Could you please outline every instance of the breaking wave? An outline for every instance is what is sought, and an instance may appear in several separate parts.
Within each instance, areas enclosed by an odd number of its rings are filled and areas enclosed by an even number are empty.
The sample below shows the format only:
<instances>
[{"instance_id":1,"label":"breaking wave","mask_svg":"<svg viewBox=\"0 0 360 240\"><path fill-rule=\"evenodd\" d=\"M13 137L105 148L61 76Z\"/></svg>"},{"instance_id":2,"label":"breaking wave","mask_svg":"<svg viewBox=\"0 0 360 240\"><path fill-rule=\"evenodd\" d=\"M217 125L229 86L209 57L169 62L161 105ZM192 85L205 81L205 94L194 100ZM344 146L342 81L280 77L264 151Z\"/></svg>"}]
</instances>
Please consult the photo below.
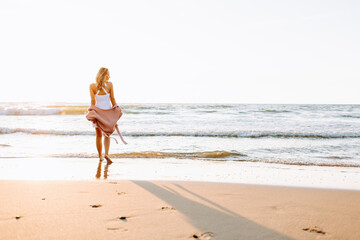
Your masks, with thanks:
<instances>
[{"instance_id":1,"label":"breaking wave","mask_svg":"<svg viewBox=\"0 0 360 240\"><path fill-rule=\"evenodd\" d=\"M164 131L154 132L133 132L121 131L124 136L139 137L153 137L157 136L174 137L209 137L232 138L309 138L328 139L351 138L360 138L360 132L316 132L288 132L266 131L245 131L231 132L227 131L199 132L195 132L191 131L187 132L168 132ZM95 135L94 131L77 131L45 130L25 128L0 128L0 134L23 133L30 134L65 135Z\"/></svg>"},{"instance_id":2,"label":"breaking wave","mask_svg":"<svg viewBox=\"0 0 360 240\"><path fill-rule=\"evenodd\" d=\"M247 155L236 152L224 151L215 151L193 152L158 152L152 151L140 152L136 152L120 153L110 154L110 158L167 158L190 159L226 159L238 157L245 157ZM75 154L55 155L52 157L67 158L93 158L97 155L84 154L78 153L80 154Z\"/></svg>"},{"instance_id":3,"label":"breaking wave","mask_svg":"<svg viewBox=\"0 0 360 240\"><path fill-rule=\"evenodd\" d=\"M16 107L9 107L1 109L0 110L0 115L13 115L17 116L36 115L79 115L86 114L89 107L90 106L68 106L54 105L56 106L36 107L22 107L24 106Z\"/></svg>"},{"instance_id":4,"label":"breaking wave","mask_svg":"<svg viewBox=\"0 0 360 240\"><path fill-rule=\"evenodd\" d=\"M316 166L339 167L360 167L360 163L352 162L326 161L311 161L283 159L255 159L248 156L244 154L234 151L217 150L215 151L191 152L158 152L154 151L136 152L130 152L109 154L110 158L115 159L133 159L138 158L147 159L145 158L154 159L165 159L169 158L184 159L193 159L213 161L226 161L245 162L249 162L275 164L291 165L298 166ZM70 154L66 154L52 155L47 157L64 158L97 158L97 154L75 153ZM337 160L336 158L333 160Z\"/></svg>"}]
</instances>

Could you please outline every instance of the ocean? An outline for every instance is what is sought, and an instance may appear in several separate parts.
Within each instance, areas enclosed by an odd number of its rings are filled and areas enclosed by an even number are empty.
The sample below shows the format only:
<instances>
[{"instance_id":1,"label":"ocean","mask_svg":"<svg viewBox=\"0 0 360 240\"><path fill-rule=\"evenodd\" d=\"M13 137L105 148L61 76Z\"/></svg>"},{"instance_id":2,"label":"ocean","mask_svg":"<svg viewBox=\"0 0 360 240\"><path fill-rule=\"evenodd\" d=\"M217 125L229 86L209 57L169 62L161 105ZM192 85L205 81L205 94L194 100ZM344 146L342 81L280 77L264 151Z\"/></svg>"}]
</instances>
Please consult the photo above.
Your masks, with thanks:
<instances>
[{"instance_id":1,"label":"ocean","mask_svg":"<svg viewBox=\"0 0 360 240\"><path fill-rule=\"evenodd\" d=\"M234 170L237 166L260 166L271 169L275 166L282 168L292 166L297 168L311 166L322 169L331 169L336 172L359 171L360 167L360 105L321 105L239 104L138 104L119 104L125 115L118 121L119 129L129 145L117 144L111 139L110 156L114 162L106 173L107 177L115 179L121 178L121 170L117 170L116 163L140 163L139 168L156 163L159 169L165 166L176 166L187 169L200 163L201 167L226 165L228 167L218 172L214 169L214 176L223 174L226 169ZM91 123L85 117L89 105L84 103L0 103L0 173L8 178L4 166L11 161L17 161L17 166L22 162L28 163L44 159L68 162L97 162L97 152L95 144L95 131ZM166 179L166 167L163 174L158 175L159 179ZM199 180L191 175L179 179ZM182 175L175 169L172 176ZM239 182L236 178L230 177L232 182ZM115 131L113 137L120 139ZM133 176L129 172L126 177Z\"/></svg>"}]
</instances>

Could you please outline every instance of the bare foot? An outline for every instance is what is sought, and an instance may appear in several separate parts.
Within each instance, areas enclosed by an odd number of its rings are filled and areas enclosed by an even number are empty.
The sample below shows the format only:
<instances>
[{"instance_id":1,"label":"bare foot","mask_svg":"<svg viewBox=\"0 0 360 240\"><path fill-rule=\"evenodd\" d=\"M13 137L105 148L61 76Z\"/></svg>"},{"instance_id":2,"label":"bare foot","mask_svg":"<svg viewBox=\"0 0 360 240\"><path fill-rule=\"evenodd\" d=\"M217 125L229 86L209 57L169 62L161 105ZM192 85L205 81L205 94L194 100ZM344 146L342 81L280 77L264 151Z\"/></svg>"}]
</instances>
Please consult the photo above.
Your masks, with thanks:
<instances>
[{"instance_id":1,"label":"bare foot","mask_svg":"<svg viewBox=\"0 0 360 240\"><path fill-rule=\"evenodd\" d=\"M100 162L104 160L104 158L102 155L100 156L99 157Z\"/></svg>"},{"instance_id":2,"label":"bare foot","mask_svg":"<svg viewBox=\"0 0 360 240\"><path fill-rule=\"evenodd\" d=\"M108 157L110 156L106 155L104 156L107 161L108 164L110 164L114 162Z\"/></svg>"}]
</instances>

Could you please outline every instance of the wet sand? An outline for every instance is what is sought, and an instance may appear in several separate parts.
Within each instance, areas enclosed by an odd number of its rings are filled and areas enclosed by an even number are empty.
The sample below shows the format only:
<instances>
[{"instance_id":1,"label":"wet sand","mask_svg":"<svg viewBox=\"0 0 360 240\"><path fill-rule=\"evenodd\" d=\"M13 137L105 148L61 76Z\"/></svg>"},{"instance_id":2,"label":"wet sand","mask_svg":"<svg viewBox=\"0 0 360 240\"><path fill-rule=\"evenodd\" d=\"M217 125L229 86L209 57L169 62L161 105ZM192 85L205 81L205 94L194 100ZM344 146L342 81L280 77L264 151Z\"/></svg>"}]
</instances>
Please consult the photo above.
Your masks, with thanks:
<instances>
[{"instance_id":1,"label":"wet sand","mask_svg":"<svg viewBox=\"0 0 360 240\"><path fill-rule=\"evenodd\" d=\"M233 183L301 187L332 189L360 190L360 168L348 167L306 166L245 162L219 161L209 161L189 159L140 159L121 159L113 158L114 163L109 166L105 161L99 162L97 158L52 158L48 157L38 158L0 158L0 180L90 180L100 179L111 180L171 181L191 181L200 182Z\"/></svg>"},{"instance_id":2,"label":"wet sand","mask_svg":"<svg viewBox=\"0 0 360 240\"><path fill-rule=\"evenodd\" d=\"M92 181L16 181L2 180L0 184L0 239L197 239L360 239L360 191L340 190L237 184L193 182L159 181L115 181L110 180Z\"/></svg>"}]
</instances>

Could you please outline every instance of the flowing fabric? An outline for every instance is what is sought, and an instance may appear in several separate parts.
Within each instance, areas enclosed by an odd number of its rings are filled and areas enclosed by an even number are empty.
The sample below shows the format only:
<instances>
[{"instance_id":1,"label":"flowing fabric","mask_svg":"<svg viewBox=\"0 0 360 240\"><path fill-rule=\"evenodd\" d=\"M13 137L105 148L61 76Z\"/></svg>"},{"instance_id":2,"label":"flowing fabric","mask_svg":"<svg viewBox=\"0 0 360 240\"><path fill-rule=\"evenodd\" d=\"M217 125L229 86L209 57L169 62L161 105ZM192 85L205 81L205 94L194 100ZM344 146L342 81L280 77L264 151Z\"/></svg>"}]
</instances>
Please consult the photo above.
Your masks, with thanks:
<instances>
[{"instance_id":1,"label":"flowing fabric","mask_svg":"<svg viewBox=\"0 0 360 240\"><path fill-rule=\"evenodd\" d=\"M125 140L123 138L118 128L117 121L121 118L122 114L122 110L118 105L114 105L112 108L108 109L102 109L94 105L91 105L88 110L88 112L86 115L87 120L93 122L95 128L97 128L101 130L106 137L110 137L110 136L115 130L117 131L120 138L124 144L127 144ZM112 137L116 142L117 143L118 143L117 139Z\"/></svg>"}]
</instances>

